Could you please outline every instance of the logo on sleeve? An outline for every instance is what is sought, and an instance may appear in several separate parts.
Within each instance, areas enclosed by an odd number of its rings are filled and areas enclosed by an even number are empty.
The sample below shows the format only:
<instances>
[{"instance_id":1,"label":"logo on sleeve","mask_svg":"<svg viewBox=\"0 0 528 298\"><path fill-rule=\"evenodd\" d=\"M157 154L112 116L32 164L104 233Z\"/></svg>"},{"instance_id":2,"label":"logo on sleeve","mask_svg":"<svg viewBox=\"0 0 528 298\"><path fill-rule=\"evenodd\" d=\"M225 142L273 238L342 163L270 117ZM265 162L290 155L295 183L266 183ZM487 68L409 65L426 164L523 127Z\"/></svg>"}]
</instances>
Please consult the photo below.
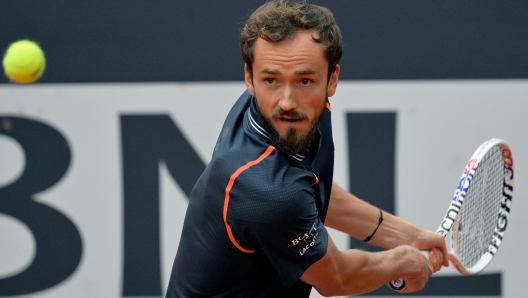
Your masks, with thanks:
<instances>
[{"instance_id":1,"label":"logo on sleeve","mask_svg":"<svg viewBox=\"0 0 528 298\"><path fill-rule=\"evenodd\" d=\"M303 245L302 246L302 250L298 253L302 256L304 255L306 251L315 245L316 240L318 236L318 232L314 222L310 230L306 231L303 235L293 239L291 242L292 242L292 246L296 246L299 244ZM310 240L311 239L310 243L305 243Z\"/></svg>"}]
</instances>

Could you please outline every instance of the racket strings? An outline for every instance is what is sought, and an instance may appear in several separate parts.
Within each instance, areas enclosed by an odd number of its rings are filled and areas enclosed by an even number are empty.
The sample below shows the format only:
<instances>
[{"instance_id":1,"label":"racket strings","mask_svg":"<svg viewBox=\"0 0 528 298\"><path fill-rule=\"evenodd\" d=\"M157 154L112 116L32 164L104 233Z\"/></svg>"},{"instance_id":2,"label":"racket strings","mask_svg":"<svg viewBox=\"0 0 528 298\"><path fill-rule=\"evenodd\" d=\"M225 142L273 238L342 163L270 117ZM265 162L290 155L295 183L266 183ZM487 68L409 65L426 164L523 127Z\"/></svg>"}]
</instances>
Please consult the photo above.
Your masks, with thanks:
<instances>
[{"instance_id":1,"label":"racket strings","mask_svg":"<svg viewBox=\"0 0 528 298\"><path fill-rule=\"evenodd\" d=\"M471 268L477 265L486 252L491 241L497 221L497 215L500 208L500 200L503 191L504 165L500 148L496 145L485 155L480 164L473 177L460 211L460 220L458 228L458 239L459 255L462 263L465 268Z\"/></svg>"}]
</instances>

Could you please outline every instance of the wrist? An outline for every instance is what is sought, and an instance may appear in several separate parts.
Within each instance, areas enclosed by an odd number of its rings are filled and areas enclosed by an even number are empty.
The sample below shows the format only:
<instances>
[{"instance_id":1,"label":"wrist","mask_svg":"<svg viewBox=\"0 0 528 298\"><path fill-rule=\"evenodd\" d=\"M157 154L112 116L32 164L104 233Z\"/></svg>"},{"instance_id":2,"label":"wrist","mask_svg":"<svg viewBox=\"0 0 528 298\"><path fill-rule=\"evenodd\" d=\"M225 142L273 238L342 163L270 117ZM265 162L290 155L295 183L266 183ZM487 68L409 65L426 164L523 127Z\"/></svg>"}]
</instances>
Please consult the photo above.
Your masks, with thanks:
<instances>
[{"instance_id":1,"label":"wrist","mask_svg":"<svg viewBox=\"0 0 528 298\"><path fill-rule=\"evenodd\" d=\"M377 236L370 242L375 245L390 249L403 245L411 245L415 244L421 229L407 221L399 217L397 217L389 213L383 212L384 217L383 222L376 233Z\"/></svg>"},{"instance_id":2,"label":"wrist","mask_svg":"<svg viewBox=\"0 0 528 298\"><path fill-rule=\"evenodd\" d=\"M378 221L378 223L375 229L370 236L369 236L364 240L362 241L366 242L369 242L376 233L378 230L380 226L383 221L383 211L379 208L378 208L380 213Z\"/></svg>"}]
</instances>

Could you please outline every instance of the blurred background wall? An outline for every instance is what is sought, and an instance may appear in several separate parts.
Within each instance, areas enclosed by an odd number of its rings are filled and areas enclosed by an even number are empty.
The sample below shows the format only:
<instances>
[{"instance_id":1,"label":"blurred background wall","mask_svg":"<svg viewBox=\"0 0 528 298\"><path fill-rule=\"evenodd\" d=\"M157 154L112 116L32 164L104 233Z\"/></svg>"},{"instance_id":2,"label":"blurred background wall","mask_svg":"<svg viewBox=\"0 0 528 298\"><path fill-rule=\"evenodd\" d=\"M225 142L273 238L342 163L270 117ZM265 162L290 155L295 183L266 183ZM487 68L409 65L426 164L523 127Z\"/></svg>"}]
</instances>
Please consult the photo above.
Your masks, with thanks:
<instances>
[{"instance_id":1,"label":"blurred background wall","mask_svg":"<svg viewBox=\"0 0 528 298\"><path fill-rule=\"evenodd\" d=\"M0 297L161 297L164 293L177 245L189 194L195 180L209 160L223 120L232 103L244 90L243 63L238 46L239 33L248 15L264 1L7 1L0 2L0 49L6 49L11 42L25 38L38 42L46 53L47 67L43 77L35 84L25 86L9 83L5 76L0 79ZM528 149L526 112L528 108L528 3L524 1L341 1L310 1L331 8L343 33L344 47L338 92L332 99L336 155L336 181L358 195L421 226L436 230L465 163L477 145L494 136L510 141L515 157ZM524 227L528 221L519 215L528 209L523 181L528 163L520 157L516 159L517 183L509 230L496 260L479 277L462 277L451 267L435 275L419 296L487 296L520 297L526 294L523 283L528 263L519 257L526 244ZM341 249L356 247L373 250L333 230L332 236ZM370 294L380 296L395 294L385 288Z\"/></svg>"}]
</instances>

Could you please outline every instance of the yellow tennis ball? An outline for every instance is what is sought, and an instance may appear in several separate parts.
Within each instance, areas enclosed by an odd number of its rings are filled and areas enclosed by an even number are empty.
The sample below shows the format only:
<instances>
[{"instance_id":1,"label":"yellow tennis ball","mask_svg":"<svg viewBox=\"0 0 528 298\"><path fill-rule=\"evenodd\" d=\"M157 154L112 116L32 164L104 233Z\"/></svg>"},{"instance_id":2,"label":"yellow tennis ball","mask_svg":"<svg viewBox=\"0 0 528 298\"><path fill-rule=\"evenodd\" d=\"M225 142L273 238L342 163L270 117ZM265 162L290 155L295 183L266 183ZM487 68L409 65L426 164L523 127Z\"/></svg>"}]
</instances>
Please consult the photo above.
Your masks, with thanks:
<instances>
[{"instance_id":1,"label":"yellow tennis ball","mask_svg":"<svg viewBox=\"0 0 528 298\"><path fill-rule=\"evenodd\" d=\"M27 84L32 83L39 79L43 73L45 68L45 57L43 52L39 46L35 42L28 40L20 40L11 44L8 48L3 59L3 65L5 73L11 81L21 84Z\"/></svg>"}]
</instances>

